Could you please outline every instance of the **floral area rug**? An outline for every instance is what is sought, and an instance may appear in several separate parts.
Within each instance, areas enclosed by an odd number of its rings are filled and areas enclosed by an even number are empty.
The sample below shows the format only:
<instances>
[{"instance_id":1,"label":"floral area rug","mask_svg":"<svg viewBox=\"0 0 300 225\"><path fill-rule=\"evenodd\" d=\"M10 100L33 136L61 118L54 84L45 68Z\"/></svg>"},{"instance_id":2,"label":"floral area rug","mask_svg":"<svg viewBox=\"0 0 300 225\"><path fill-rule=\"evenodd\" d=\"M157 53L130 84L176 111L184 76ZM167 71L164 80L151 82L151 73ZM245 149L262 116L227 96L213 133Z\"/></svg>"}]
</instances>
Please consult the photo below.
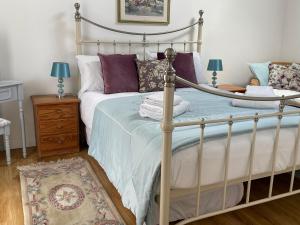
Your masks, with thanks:
<instances>
[{"instance_id":1,"label":"floral area rug","mask_svg":"<svg viewBox=\"0 0 300 225\"><path fill-rule=\"evenodd\" d=\"M87 161L81 158L74 158L55 162L46 162L25 166L19 167L20 175L22 199L25 225L118 225L125 224L112 202Z\"/></svg>"}]
</instances>

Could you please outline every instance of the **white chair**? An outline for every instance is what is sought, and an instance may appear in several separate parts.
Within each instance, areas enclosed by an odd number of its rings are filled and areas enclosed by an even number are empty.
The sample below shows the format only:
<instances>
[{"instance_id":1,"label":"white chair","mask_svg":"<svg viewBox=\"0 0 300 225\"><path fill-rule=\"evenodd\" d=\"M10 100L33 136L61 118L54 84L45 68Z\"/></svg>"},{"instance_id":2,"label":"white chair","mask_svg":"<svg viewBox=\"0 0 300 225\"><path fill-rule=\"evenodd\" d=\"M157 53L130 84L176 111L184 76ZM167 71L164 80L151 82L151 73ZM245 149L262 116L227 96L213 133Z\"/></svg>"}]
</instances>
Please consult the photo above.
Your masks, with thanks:
<instances>
[{"instance_id":1,"label":"white chair","mask_svg":"<svg viewBox=\"0 0 300 225\"><path fill-rule=\"evenodd\" d=\"M6 153L6 158L8 166L11 162L10 148L9 143L10 127L11 122L7 120L0 118L0 135L4 135L4 141Z\"/></svg>"}]
</instances>

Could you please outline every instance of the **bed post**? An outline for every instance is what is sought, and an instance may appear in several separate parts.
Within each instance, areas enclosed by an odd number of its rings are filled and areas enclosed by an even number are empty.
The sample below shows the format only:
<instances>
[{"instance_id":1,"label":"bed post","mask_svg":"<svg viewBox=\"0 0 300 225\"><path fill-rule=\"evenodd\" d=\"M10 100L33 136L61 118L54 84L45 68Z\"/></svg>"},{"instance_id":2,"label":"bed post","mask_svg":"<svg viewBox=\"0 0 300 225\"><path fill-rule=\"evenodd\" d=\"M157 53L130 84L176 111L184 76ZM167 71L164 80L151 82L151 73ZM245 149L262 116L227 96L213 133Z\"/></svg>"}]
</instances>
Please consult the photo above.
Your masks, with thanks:
<instances>
[{"instance_id":1,"label":"bed post","mask_svg":"<svg viewBox=\"0 0 300 225\"><path fill-rule=\"evenodd\" d=\"M79 11L80 7L80 4L79 3L75 3L74 6L76 10L75 15L76 31L76 54L78 55L82 54L82 47L80 43L81 39L81 16Z\"/></svg>"},{"instance_id":2,"label":"bed post","mask_svg":"<svg viewBox=\"0 0 300 225\"><path fill-rule=\"evenodd\" d=\"M203 18L204 11L202 10L200 10L199 13L200 17L198 23L198 34L197 43L198 41L197 46L197 52L200 53L201 53L202 39L202 30L204 21Z\"/></svg>"},{"instance_id":3,"label":"bed post","mask_svg":"<svg viewBox=\"0 0 300 225\"><path fill-rule=\"evenodd\" d=\"M168 66L167 73L164 77L165 84L164 85L164 101L163 119L161 124L161 128L163 133L162 152L161 165L161 179L160 202L160 225L165 225L169 224L169 217L170 195L171 157L172 155L172 143L173 121L173 104L174 98L175 80L176 74L175 76L175 71L172 65L176 55L175 51L171 48L168 48L165 52L166 57L168 61Z\"/></svg>"}]
</instances>

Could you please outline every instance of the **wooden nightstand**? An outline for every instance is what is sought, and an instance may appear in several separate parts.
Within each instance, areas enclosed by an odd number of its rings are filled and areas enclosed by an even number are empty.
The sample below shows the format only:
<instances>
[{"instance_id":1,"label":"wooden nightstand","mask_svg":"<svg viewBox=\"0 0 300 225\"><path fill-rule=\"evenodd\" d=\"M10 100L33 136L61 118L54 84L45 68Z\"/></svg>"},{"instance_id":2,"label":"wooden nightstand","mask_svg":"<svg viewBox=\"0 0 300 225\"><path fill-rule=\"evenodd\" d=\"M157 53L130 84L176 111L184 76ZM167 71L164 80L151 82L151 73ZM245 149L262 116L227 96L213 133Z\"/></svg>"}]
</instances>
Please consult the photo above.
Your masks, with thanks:
<instances>
[{"instance_id":1,"label":"wooden nightstand","mask_svg":"<svg viewBox=\"0 0 300 225\"><path fill-rule=\"evenodd\" d=\"M67 153L77 152L80 150L79 141L79 101L77 97L73 96L66 96L60 100L56 95L37 95L31 97L34 111L35 127L37 148L39 157L62 154Z\"/></svg>"},{"instance_id":2,"label":"wooden nightstand","mask_svg":"<svg viewBox=\"0 0 300 225\"><path fill-rule=\"evenodd\" d=\"M223 90L231 92L237 92L244 93L246 92L246 88L244 87L239 86L230 84L221 84L217 86L217 88Z\"/></svg>"}]
</instances>

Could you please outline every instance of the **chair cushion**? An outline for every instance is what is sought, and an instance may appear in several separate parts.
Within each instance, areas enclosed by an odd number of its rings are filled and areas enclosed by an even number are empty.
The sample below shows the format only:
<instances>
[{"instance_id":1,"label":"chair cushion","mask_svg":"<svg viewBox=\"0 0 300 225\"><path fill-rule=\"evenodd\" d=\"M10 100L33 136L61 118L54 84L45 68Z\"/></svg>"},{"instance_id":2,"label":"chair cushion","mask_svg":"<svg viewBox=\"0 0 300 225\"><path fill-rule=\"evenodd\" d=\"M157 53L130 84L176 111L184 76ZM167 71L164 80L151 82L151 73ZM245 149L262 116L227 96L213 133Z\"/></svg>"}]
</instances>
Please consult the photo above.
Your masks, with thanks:
<instances>
[{"instance_id":1,"label":"chair cushion","mask_svg":"<svg viewBox=\"0 0 300 225\"><path fill-rule=\"evenodd\" d=\"M261 86L266 86L268 85L269 77L269 66L271 62L268 62L264 63L255 63L249 64L250 69L254 76L258 79Z\"/></svg>"},{"instance_id":2,"label":"chair cushion","mask_svg":"<svg viewBox=\"0 0 300 225\"><path fill-rule=\"evenodd\" d=\"M11 122L2 118L0 118L0 128L2 128L6 126L10 125Z\"/></svg>"},{"instance_id":3,"label":"chair cushion","mask_svg":"<svg viewBox=\"0 0 300 225\"><path fill-rule=\"evenodd\" d=\"M287 66L275 64L271 64L270 67L270 74L269 85L276 89L280 89L291 90L299 92L300 90L300 65L295 63L290 66Z\"/></svg>"}]
</instances>

